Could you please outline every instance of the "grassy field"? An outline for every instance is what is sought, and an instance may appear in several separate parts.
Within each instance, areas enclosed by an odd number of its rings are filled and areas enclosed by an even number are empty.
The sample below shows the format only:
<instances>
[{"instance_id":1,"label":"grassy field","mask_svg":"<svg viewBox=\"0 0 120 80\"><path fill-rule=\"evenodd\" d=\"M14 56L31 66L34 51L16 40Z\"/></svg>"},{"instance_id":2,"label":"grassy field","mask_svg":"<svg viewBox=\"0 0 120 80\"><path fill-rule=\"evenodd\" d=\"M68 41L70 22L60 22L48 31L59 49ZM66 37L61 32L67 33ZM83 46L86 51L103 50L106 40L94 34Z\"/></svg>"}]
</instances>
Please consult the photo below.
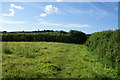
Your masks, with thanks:
<instances>
[{"instance_id":1,"label":"grassy field","mask_svg":"<svg viewBox=\"0 0 120 80\"><path fill-rule=\"evenodd\" d=\"M97 55L92 55L92 52L88 51L86 46L85 45L71 44L66 43L48 42L2 42L2 52L3 50L2 57L2 77L5 78L117 78L117 72L119 72L115 69L105 67L104 68L102 63L100 63L97 57Z\"/></svg>"}]
</instances>

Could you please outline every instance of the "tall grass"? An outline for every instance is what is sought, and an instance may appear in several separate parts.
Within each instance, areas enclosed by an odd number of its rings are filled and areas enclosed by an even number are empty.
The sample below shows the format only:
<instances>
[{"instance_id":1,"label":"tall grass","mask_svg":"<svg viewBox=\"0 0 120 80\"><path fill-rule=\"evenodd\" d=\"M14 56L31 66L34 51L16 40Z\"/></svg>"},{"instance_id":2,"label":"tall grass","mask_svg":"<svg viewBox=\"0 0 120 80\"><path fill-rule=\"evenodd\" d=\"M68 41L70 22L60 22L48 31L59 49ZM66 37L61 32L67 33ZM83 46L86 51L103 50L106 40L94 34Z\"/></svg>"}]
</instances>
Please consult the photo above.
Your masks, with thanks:
<instances>
[{"instance_id":1,"label":"tall grass","mask_svg":"<svg viewBox=\"0 0 120 80\"><path fill-rule=\"evenodd\" d=\"M86 46L85 45L71 44L64 43L48 42L2 42L3 51L2 63L2 77L5 78L117 78L117 69L107 68L103 66L103 64L98 61L97 60L98 57L95 55L93 55L88 51Z\"/></svg>"}]
</instances>

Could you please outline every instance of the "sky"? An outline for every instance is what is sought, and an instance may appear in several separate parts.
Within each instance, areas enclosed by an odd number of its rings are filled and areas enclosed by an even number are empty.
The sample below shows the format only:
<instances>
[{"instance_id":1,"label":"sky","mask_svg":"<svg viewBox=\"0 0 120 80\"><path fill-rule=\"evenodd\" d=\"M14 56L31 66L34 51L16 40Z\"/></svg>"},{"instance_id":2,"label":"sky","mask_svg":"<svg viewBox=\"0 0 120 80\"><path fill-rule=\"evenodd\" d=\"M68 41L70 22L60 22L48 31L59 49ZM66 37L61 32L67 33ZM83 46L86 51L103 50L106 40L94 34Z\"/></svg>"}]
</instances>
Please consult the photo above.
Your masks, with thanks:
<instances>
[{"instance_id":1,"label":"sky","mask_svg":"<svg viewBox=\"0 0 120 80\"><path fill-rule=\"evenodd\" d=\"M0 31L34 31L39 29L40 30L62 30L66 31L73 30L77 30L82 31L89 34L90 33L92 33L105 30L113 30L118 29L118 3L116 2L59 2L62 0L58 0L58 2L7 2L2 2L2 13L0 13L0 18L2 25L1 25L2 27Z\"/></svg>"}]
</instances>

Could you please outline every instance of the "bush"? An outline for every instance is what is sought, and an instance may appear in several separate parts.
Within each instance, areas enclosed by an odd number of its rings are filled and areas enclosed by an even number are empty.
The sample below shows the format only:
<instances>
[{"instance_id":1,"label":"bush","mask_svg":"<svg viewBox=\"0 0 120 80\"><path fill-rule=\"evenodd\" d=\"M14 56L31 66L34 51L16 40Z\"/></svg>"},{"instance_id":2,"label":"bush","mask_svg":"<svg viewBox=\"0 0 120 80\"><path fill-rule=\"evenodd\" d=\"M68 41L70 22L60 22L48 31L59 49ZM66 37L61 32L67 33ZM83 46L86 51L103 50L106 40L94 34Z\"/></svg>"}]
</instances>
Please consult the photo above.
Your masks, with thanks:
<instances>
[{"instance_id":1,"label":"bush","mask_svg":"<svg viewBox=\"0 0 120 80\"><path fill-rule=\"evenodd\" d=\"M69 33L70 36L73 43L74 42L80 44L84 43L85 42L87 38L86 34L80 31L75 30L71 30Z\"/></svg>"},{"instance_id":2,"label":"bush","mask_svg":"<svg viewBox=\"0 0 120 80\"><path fill-rule=\"evenodd\" d=\"M119 47L120 43L120 30L111 31L109 30L110 31L105 31L93 33L87 41L86 44L87 45L89 50L94 51L95 51L104 64L110 67L114 67L112 68L118 67L118 63L120 60L120 56L119 58L120 52L119 54L120 50L120 45Z\"/></svg>"},{"instance_id":3,"label":"bush","mask_svg":"<svg viewBox=\"0 0 120 80\"><path fill-rule=\"evenodd\" d=\"M41 41L54 42L58 42L73 43L82 44L86 41L86 37L87 38L85 33L84 33L80 31L72 30L69 32L61 31L47 32L38 33L34 33L30 32L32 33L27 33L23 32L23 33L16 32L12 33L14 32L10 33L3 33L2 37L2 41L25 41L34 42Z\"/></svg>"}]
</instances>

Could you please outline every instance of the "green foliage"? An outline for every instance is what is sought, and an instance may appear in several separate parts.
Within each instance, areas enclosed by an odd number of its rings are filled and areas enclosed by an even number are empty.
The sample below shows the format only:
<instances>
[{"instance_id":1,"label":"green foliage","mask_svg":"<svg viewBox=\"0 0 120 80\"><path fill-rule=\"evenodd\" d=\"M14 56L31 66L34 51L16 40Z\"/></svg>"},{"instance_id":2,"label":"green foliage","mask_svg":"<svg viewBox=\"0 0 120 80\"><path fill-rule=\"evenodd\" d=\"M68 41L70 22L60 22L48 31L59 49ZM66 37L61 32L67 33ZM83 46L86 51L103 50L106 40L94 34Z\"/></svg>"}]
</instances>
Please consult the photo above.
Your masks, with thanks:
<instances>
[{"instance_id":1,"label":"green foliage","mask_svg":"<svg viewBox=\"0 0 120 80\"><path fill-rule=\"evenodd\" d=\"M23 42L2 42L3 46L2 49L3 53L2 57L3 61L2 65L3 67L3 78L120 78L120 73L119 69L120 55L120 30L110 31L111 30L107 31L98 32L91 34L86 34L80 31L72 30L68 32L63 31L36 33L6 33L8 32L3 33L2 37L3 41L25 41ZM86 41L86 46L84 45L77 45L85 43ZM55 43L57 42L66 42L64 43ZM67 44L69 43L78 43L76 44ZM39 42L41 41L47 41L45 42ZM86 39L89 38L88 40Z\"/></svg>"},{"instance_id":2,"label":"green foliage","mask_svg":"<svg viewBox=\"0 0 120 80\"><path fill-rule=\"evenodd\" d=\"M66 34L67 34L67 32L62 30L57 32L61 33Z\"/></svg>"},{"instance_id":3,"label":"green foliage","mask_svg":"<svg viewBox=\"0 0 120 80\"><path fill-rule=\"evenodd\" d=\"M71 44L65 43L47 42L2 42L2 52L3 50L2 57L2 77L5 78L117 78L117 69L108 68L103 66L103 64L98 61L97 57L99 56L95 55L90 54L93 52L88 51L86 46L85 45ZM10 49L11 52L12 50L12 54L6 54L5 49L6 51L6 48Z\"/></svg>"},{"instance_id":4,"label":"green foliage","mask_svg":"<svg viewBox=\"0 0 120 80\"><path fill-rule=\"evenodd\" d=\"M110 31L105 31L93 33L87 41L86 44L88 46L89 50L93 51L97 52L96 53L99 57L99 58L104 65L105 63L105 66L114 68L118 68L118 63L120 60L120 45L119 47L120 43L120 30L111 31L109 30Z\"/></svg>"},{"instance_id":5,"label":"green foliage","mask_svg":"<svg viewBox=\"0 0 120 80\"><path fill-rule=\"evenodd\" d=\"M75 30L71 30L70 32L69 30L69 34L70 36L72 41L76 43L84 43L86 40L87 39L86 34L80 31Z\"/></svg>"},{"instance_id":6,"label":"green foliage","mask_svg":"<svg viewBox=\"0 0 120 80\"><path fill-rule=\"evenodd\" d=\"M72 30L69 32L62 31L50 32L36 33L17 33L19 32L13 33L3 33L2 37L2 41L22 41L37 42L41 41L54 42L58 42L73 43L78 43L76 44L82 43L80 44L85 43L87 37L86 37L85 33L84 33L80 31L76 31Z\"/></svg>"}]
</instances>

